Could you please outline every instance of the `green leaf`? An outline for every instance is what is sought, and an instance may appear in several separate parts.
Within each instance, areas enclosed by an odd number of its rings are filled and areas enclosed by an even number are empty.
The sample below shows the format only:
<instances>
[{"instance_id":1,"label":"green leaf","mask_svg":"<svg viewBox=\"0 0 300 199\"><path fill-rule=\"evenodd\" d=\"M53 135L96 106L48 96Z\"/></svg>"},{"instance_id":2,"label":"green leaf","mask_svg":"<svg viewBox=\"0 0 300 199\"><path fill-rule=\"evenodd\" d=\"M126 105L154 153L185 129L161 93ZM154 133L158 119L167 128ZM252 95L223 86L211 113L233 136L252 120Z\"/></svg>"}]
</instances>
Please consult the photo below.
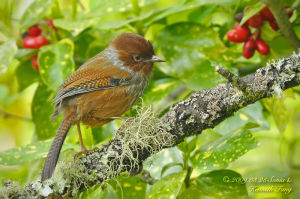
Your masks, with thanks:
<instances>
[{"instance_id":1,"label":"green leaf","mask_svg":"<svg viewBox=\"0 0 300 199\"><path fill-rule=\"evenodd\" d=\"M182 163L173 162L169 163L163 166L163 167L161 171L161 178L167 170L172 167L177 166L181 166L179 167L183 168L183 164Z\"/></svg>"},{"instance_id":2,"label":"green leaf","mask_svg":"<svg viewBox=\"0 0 300 199\"><path fill-rule=\"evenodd\" d=\"M49 89L46 85L40 83L35 93L32 104L32 119L35 124L35 128L38 139L41 140L47 139L53 136L57 130L59 126L60 122L60 119L58 118L52 121L50 121L52 115L54 110L54 106L51 101L55 98L55 93Z\"/></svg>"},{"instance_id":3,"label":"green leaf","mask_svg":"<svg viewBox=\"0 0 300 199\"><path fill-rule=\"evenodd\" d=\"M17 52L18 49L17 48L16 42L13 40L9 40L7 41L1 45L0 50L0 76L7 71L12 62L14 58L14 56Z\"/></svg>"},{"instance_id":4,"label":"green leaf","mask_svg":"<svg viewBox=\"0 0 300 199\"><path fill-rule=\"evenodd\" d=\"M101 34L98 33L100 32L96 29L88 29L79 34L74 41L75 49L74 54L74 58L76 62L79 65L83 64L84 62L92 57L93 57L104 49L109 45L109 42L113 40L118 34L116 31L107 31L101 30Z\"/></svg>"},{"instance_id":5,"label":"green leaf","mask_svg":"<svg viewBox=\"0 0 300 199\"><path fill-rule=\"evenodd\" d=\"M166 104L165 105L161 105L162 102L177 88L183 83L177 79L171 78L159 78L158 80L150 81L150 83L147 89L143 95L143 97L145 104L149 104L149 105L153 106L153 109L159 111L163 111L161 110L157 110L157 108L169 108L167 107L174 103L174 101L170 101ZM173 99L176 100L178 99Z\"/></svg>"},{"instance_id":6,"label":"green leaf","mask_svg":"<svg viewBox=\"0 0 300 199\"><path fill-rule=\"evenodd\" d=\"M118 199L118 198L114 190L110 184L106 183L101 183L103 184L98 184L88 189L83 192L82 192L78 195L73 198L75 199ZM102 186L106 187L103 189L100 187Z\"/></svg>"},{"instance_id":7,"label":"green leaf","mask_svg":"<svg viewBox=\"0 0 300 199\"><path fill-rule=\"evenodd\" d=\"M125 26L131 23L136 22L141 23L145 26L143 27L147 27L150 25L146 23L147 19L156 13L158 13L163 9L159 8L157 9L152 9L148 10L144 13L142 13L138 16L132 17L133 16L127 17L125 17L120 14L115 14L116 18L108 16L108 17L101 18L100 22L98 19L98 24L97 24L94 26L98 29L117 29ZM99 17L100 16L96 16L97 20Z\"/></svg>"},{"instance_id":8,"label":"green leaf","mask_svg":"<svg viewBox=\"0 0 300 199\"><path fill-rule=\"evenodd\" d=\"M178 23L166 27L161 31L160 31L156 37L156 45L163 55L167 62L166 64L161 64L160 69L167 74L184 80L184 83L191 89L195 89L208 88L214 86L218 83L219 75L214 70L214 68L211 63L216 62L224 61L224 57L218 55L225 53L226 48L220 40L218 33L212 29L195 23Z\"/></svg>"},{"instance_id":9,"label":"green leaf","mask_svg":"<svg viewBox=\"0 0 300 199\"><path fill-rule=\"evenodd\" d=\"M272 115L275 121L277 127L280 133L284 133L285 129L286 129L287 125L290 121L291 116L293 111L288 109L284 103L286 96L285 92L282 97L283 98L277 99L275 97L263 99L263 103L266 108Z\"/></svg>"},{"instance_id":10,"label":"green leaf","mask_svg":"<svg viewBox=\"0 0 300 199\"><path fill-rule=\"evenodd\" d=\"M91 10L91 12L98 12L95 14L102 15L116 13L129 11L132 10L132 5L131 0L112 0L108 1L90 1L89 6L89 7ZM153 3L157 1L158 0L145 0L143 1L139 1L139 7L143 7Z\"/></svg>"},{"instance_id":11,"label":"green leaf","mask_svg":"<svg viewBox=\"0 0 300 199\"><path fill-rule=\"evenodd\" d=\"M20 58L31 55L34 55L38 53L38 50L36 49L18 49L17 53L16 53L15 57L19 59Z\"/></svg>"},{"instance_id":12,"label":"green leaf","mask_svg":"<svg viewBox=\"0 0 300 199\"><path fill-rule=\"evenodd\" d=\"M215 198L240 198L244 199L248 198L248 195L245 183L243 182L242 177L240 174L234 171L230 170L215 170L213 171L201 174L200 176L196 178L196 184L198 188L203 194L207 196L211 196Z\"/></svg>"},{"instance_id":13,"label":"green leaf","mask_svg":"<svg viewBox=\"0 0 300 199\"><path fill-rule=\"evenodd\" d=\"M121 20L109 20L111 19L104 20L99 22L96 27L99 29L117 29L122 27L132 22L134 22L138 20L138 18L131 18L133 19Z\"/></svg>"},{"instance_id":14,"label":"green leaf","mask_svg":"<svg viewBox=\"0 0 300 199\"><path fill-rule=\"evenodd\" d=\"M215 70L215 69L208 60L204 60L206 61L199 61L199 63L194 65L196 66L195 67L194 72L189 74L184 77L183 82L185 83L186 87L194 91L198 91L204 89L211 88L215 86L221 81L221 77L220 76Z\"/></svg>"},{"instance_id":15,"label":"green leaf","mask_svg":"<svg viewBox=\"0 0 300 199\"><path fill-rule=\"evenodd\" d=\"M151 174L151 176L155 179L160 179L161 177L161 171L164 166L165 165L173 162L182 163L183 161L183 156L181 152L175 147L171 148L169 148L164 150L156 155L154 156L156 157L149 158L145 161L143 165L144 169L148 170ZM176 173L182 171L182 168L178 167L172 167L167 170L164 175L166 176L172 173Z\"/></svg>"},{"instance_id":16,"label":"green leaf","mask_svg":"<svg viewBox=\"0 0 300 199\"><path fill-rule=\"evenodd\" d=\"M280 37L276 37L270 42L268 44L270 48L270 55L271 55L268 60L264 61L266 62L270 60L271 59L276 59L284 56L288 56L292 54L293 53L293 49L290 47L289 43L288 43L286 38L282 36L278 36Z\"/></svg>"},{"instance_id":17,"label":"green leaf","mask_svg":"<svg viewBox=\"0 0 300 199\"><path fill-rule=\"evenodd\" d=\"M1 32L0 33L0 42L2 43L6 41L8 40L6 39L8 39L6 35Z\"/></svg>"},{"instance_id":18,"label":"green leaf","mask_svg":"<svg viewBox=\"0 0 300 199\"><path fill-rule=\"evenodd\" d=\"M214 49L216 48L225 47L220 40L218 33L211 29L201 25L195 23L187 22L185 23L177 23L172 25L166 26L163 30L158 33L155 41L158 48L161 50L165 57L165 59L171 63L173 62L177 62L179 58L185 57L187 60L183 60L187 65L181 65L174 68L172 72L182 73L187 67L192 67L190 62L195 61L199 61L199 58L208 57L217 59L220 55L213 54L217 51L223 49ZM210 52L207 50L213 50Z\"/></svg>"},{"instance_id":19,"label":"green leaf","mask_svg":"<svg viewBox=\"0 0 300 199\"><path fill-rule=\"evenodd\" d=\"M14 148L1 152L0 153L0 165L20 165L26 163L46 157L48 153L50 146L52 142L52 138L48 140L40 141L36 141L23 147ZM62 152L67 150L72 149L80 150L80 146L72 144L67 144L65 143L62 148Z\"/></svg>"},{"instance_id":20,"label":"green leaf","mask_svg":"<svg viewBox=\"0 0 300 199\"><path fill-rule=\"evenodd\" d=\"M249 7L246 11L245 13L244 11L244 15L240 23L242 25L249 19L254 15L258 14L260 10L261 10L266 6L265 4L261 2L257 2L256 4L249 6Z\"/></svg>"},{"instance_id":21,"label":"green leaf","mask_svg":"<svg viewBox=\"0 0 300 199\"><path fill-rule=\"evenodd\" d=\"M113 188L118 197L117 198L129 199L136 198L142 199L145 198L147 184L141 181L140 176L140 175L131 177L127 176L119 176L115 179L111 180L108 182Z\"/></svg>"},{"instance_id":22,"label":"green leaf","mask_svg":"<svg viewBox=\"0 0 300 199\"><path fill-rule=\"evenodd\" d=\"M19 91L21 91L28 87L30 85L38 81L39 81L39 73L35 70L34 70L32 66L32 61L30 60L28 60L19 65L18 69L17 67L16 74L18 81L19 87Z\"/></svg>"},{"instance_id":23,"label":"green leaf","mask_svg":"<svg viewBox=\"0 0 300 199\"><path fill-rule=\"evenodd\" d=\"M75 62L81 64L85 62L87 60L95 55L96 54L91 55L87 53L89 50L93 42L97 41L97 37L92 34L92 31L85 31L81 33L76 37L76 40L74 40L75 49L74 50L74 54ZM86 46L87 42L89 44L87 48ZM99 42L101 44L102 46L102 42ZM96 42L98 43L98 41Z\"/></svg>"},{"instance_id":24,"label":"green leaf","mask_svg":"<svg viewBox=\"0 0 300 199\"><path fill-rule=\"evenodd\" d=\"M82 125L81 124L81 129L83 142L87 148L94 148L94 141L92 132L92 128L90 126Z\"/></svg>"},{"instance_id":25,"label":"green leaf","mask_svg":"<svg viewBox=\"0 0 300 199\"><path fill-rule=\"evenodd\" d=\"M252 122L248 122L250 123L245 124L243 128L244 129L246 130L260 127L260 125L256 123Z\"/></svg>"},{"instance_id":26,"label":"green leaf","mask_svg":"<svg viewBox=\"0 0 300 199\"><path fill-rule=\"evenodd\" d=\"M279 36L280 36L280 32L278 31L274 31L269 24L270 23L266 21L261 28L261 38L268 43L271 43L273 40L275 38Z\"/></svg>"},{"instance_id":27,"label":"green leaf","mask_svg":"<svg viewBox=\"0 0 300 199\"><path fill-rule=\"evenodd\" d=\"M198 137L196 136L194 136L191 140L190 138L192 137L186 138L185 138L183 142L181 142L178 146L177 144L177 148L183 152L185 152L189 153L193 151L195 149L197 142Z\"/></svg>"},{"instance_id":28,"label":"green leaf","mask_svg":"<svg viewBox=\"0 0 300 199\"><path fill-rule=\"evenodd\" d=\"M9 88L7 86L3 85L0 84L0 102L2 103L7 96L8 96L9 92Z\"/></svg>"},{"instance_id":29,"label":"green leaf","mask_svg":"<svg viewBox=\"0 0 300 199\"><path fill-rule=\"evenodd\" d=\"M206 129L200 134L202 135L197 135L197 141L195 149L197 150L206 145L210 143L212 143L216 140L222 137L223 135L220 134L212 129Z\"/></svg>"},{"instance_id":30,"label":"green leaf","mask_svg":"<svg viewBox=\"0 0 300 199\"><path fill-rule=\"evenodd\" d=\"M84 30L94 24L98 22L99 19L95 18L90 18L88 19L81 19L77 21L65 19L56 19L53 21L55 26L70 31L74 37L81 33Z\"/></svg>"},{"instance_id":31,"label":"green leaf","mask_svg":"<svg viewBox=\"0 0 300 199\"><path fill-rule=\"evenodd\" d=\"M43 81L48 87L54 91L56 91L59 86L63 83L67 76L71 74L74 70L74 62L73 57L74 45L72 41L68 39L64 39L59 42L55 44L46 46L41 48L38 58L38 62L40 70L41 77Z\"/></svg>"},{"instance_id":32,"label":"green leaf","mask_svg":"<svg viewBox=\"0 0 300 199\"><path fill-rule=\"evenodd\" d=\"M241 130L228 134L218 139L211 143L205 145L198 150L193 153L190 159L192 164L194 168L203 169L207 169L224 168L228 166L228 164L234 161L247 152L252 149L257 147L258 145L257 141L249 130L243 131L245 130Z\"/></svg>"},{"instance_id":33,"label":"green leaf","mask_svg":"<svg viewBox=\"0 0 300 199\"><path fill-rule=\"evenodd\" d=\"M241 109L235 113L232 117L228 118L214 128L215 131L223 135L225 135L230 134L238 129L250 129L250 126L251 127L255 128L250 131L254 131L261 130L269 128L269 126L267 122L264 118L263 113L262 114L263 109L262 105L258 102L257 102Z\"/></svg>"},{"instance_id":34,"label":"green leaf","mask_svg":"<svg viewBox=\"0 0 300 199\"><path fill-rule=\"evenodd\" d=\"M215 11L216 11L217 7L213 6L202 6L198 8L189 14L189 21L196 22L202 22L205 18L209 16Z\"/></svg>"},{"instance_id":35,"label":"green leaf","mask_svg":"<svg viewBox=\"0 0 300 199\"><path fill-rule=\"evenodd\" d=\"M187 189L186 187L183 191L182 190L178 196L178 199L195 199L199 198L200 199L201 197L202 192L201 192L199 187L193 184L191 184Z\"/></svg>"},{"instance_id":36,"label":"green leaf","mask_svg":"<svg viewBox=\"0 0 300 199\"><path fill-rule=\"evenodd\" d=\"M50 9L52 4L53 4L53 0L34 0L26 10L21 18L20 24L21 22L21 28L24 30L40 21L46 16L48 9Z\"/></svg>"},{"instance_id":37,"label":"green leaf","mask_svg":"<svg viewBox=\"0 0 300 199\"><path fill-rule=\"evenodd\" d=\"M181 1L181 2L169 7L161 9L160 10L161 6L159 4L157 11L152 14L151 16L144 21L145 26L148 26L155 22L163 19L168 17L172 15L177 16L175 15L181 12L194 9L198 7L212 4L219 5L229 4L233 2L233 0L216 0L212 1L202 0L195 0L193 1Z\"/></svg>"},{"instance_id":38,"label":"green leaf","mask_svg":"<svg viewBox=\"0 0 300 199\"><path fill-rule=\"evenodd\" d=\"M163 199L167 198L171 199L175 199L179 193L180 190L182 186L186 175L186 171L182 171L178 173L174 173L165 177L158 181L152 186L147 198L150 199Z\"/></svg>"}]
</instances>

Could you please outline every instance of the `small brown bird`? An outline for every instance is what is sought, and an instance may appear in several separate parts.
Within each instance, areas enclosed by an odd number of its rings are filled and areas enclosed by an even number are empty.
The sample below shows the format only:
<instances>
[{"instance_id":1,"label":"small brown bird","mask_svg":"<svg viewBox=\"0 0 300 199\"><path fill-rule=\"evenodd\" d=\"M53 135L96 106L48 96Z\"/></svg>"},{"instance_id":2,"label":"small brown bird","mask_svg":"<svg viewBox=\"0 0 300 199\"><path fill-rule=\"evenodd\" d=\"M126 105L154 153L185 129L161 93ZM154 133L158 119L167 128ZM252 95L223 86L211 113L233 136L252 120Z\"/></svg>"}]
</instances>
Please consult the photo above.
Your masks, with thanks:
<instances>
[{"instance_id":1,"label":"small brown bird","mask_svg":"<svg viewBox=\"0 0 300 199\"><path fill-rule=\"evenodd\" d=\"M54 139L46 159L42 173L42 181L51 177L54 171L62 145L69 130L72 124L76 124L78 129L82 152L87 152L82 140L80 128L80 123L92 126L99 126L109 122L120 116L131 107L142 94L148 85L149 77L153 67L153 62L164 62L164 60L156 56L151 43L140 35L129 33L123 33L116 38L107 48L86 62L76 71L69 76L59 89L54 101L56 105L52 120L62 111L63 119Z\"/></svg>"}]
</instances>

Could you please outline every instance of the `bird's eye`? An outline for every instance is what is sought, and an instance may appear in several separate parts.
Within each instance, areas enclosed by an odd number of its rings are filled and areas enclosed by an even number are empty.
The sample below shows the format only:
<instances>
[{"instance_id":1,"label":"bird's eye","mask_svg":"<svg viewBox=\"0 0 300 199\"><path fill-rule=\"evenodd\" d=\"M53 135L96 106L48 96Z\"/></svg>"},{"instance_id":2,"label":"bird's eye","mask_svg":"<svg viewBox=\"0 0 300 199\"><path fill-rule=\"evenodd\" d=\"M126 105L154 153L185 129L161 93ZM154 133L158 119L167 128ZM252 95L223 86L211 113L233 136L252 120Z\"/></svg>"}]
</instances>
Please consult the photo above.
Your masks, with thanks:
<instances>
[{"instance_id":1,"label":"bird's eye","mask_svg":"<svg viewBox=\"0 0 300 199\"><path fill-rule=\"evenodd\" d=\"M135 61L141 61L141 56L134 56Z\"/></svg>"}]
</instances>

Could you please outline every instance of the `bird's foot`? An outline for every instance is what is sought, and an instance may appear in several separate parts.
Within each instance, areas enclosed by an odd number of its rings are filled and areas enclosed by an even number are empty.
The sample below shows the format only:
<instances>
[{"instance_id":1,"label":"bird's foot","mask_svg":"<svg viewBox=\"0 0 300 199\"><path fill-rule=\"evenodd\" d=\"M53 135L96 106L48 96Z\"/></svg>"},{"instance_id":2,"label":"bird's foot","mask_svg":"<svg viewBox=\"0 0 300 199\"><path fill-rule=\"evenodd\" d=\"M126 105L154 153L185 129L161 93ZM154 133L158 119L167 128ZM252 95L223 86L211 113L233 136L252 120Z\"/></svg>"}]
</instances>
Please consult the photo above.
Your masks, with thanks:
<instances>
[{"instance_id":1,"label":"bird's foot","mask_svg":"<svg viewBox=\"0 0 300 199\"><path fill-rule=\"evenodd\" d=\"M125 121L125 122L129 122L133 120L135 118L131 117L112 117L109 119L115 119Z\"/></svg>"},{"instance_id":2,"label":"bird's foot","mask_svg":"<svg viewBox=\"0 0 300 199\"><path fill-rule=\"evenodd\" d=\"M133 119L133 117L110 117L110 119L124 120L125 121Z\"/></svg>"},{"instance_id":3,"label":"bird's foot","mask_svg":"<svg viewBox=\"0 0 300 199\"><path fill-rule=\"evenodd\" d=\"M74 156L74 158L78 158L80 155L84 155L90 153L99 149L100 148L96 147L95 148L88 150L86 148L82 148L80 152L77 152Z\"/></svg>"}]
</instances>

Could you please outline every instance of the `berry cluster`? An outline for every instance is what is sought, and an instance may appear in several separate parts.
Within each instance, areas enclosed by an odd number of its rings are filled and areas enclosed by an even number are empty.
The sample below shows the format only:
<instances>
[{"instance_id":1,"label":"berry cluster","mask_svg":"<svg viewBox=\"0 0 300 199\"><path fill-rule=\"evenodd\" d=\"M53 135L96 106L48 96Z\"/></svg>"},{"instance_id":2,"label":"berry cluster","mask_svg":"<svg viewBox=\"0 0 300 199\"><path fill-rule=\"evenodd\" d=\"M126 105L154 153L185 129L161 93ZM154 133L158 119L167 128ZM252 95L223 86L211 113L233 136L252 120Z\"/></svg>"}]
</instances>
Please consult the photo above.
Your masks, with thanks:
<instances>
[{"instance_id":1,"label":"berry cluster","mask_svg":"<svg viewBox=\"0 0 300 199\"><path fill-rule=\"evenodd\" d=\"M277 31L278 30L278 26L276 22L275 18L272 13L268 7L266 7L260 11L260 15L261 15L263 19L269 22L269 24L273 30ZM287 13L289 18L293 15L293 11L291 10ZM291 7L287 5L285 7L286 9L290 9Z\"/></svg>"},{"instance_id":2,"label":"berry cluster","mask_svg":"<svg viewBox=\"0 0 300 199\"><path fill-rule=\"evenodd\" d=\"M38 24L37 24L33 26L29 28L28 27L27 34L28 34L23 40L23 48L32 49L38 49L43 46L49 44L49 42L42 34L41 36L42 31L40 28ZM32 59L32 65L34 69L38 71L39 67L38 66L37 55L33 55L29 57ZM50 19L46 19L47 23L54 29L56 30L56 28L54 25L52 20Z\"/></svg>"},{"instance_id":3,"label":"berry cluster","mask_svg":"<svg viewBox=\"0 0 300 199\"><path fill-rule=\"evenodd\" d=\"M272 13L268 7L263 8L259 13L254 15L249 19L241 26L237 23L234 27L234 29L230 30L227 34L227 36L228 40L232 42L239 43L244 42L243 51L243 56L248 59L252 57L254 54L256 49L260 54L265 55L269 54L270 49L269 48L269 47L265 42L265 41L260 38L260 29L263 24L264 21L268 21L272 29L276 31L278 30L278 26L276 22L275 18ZM235 18L240 22L241 18L243 17L243 13L239 13L241 14L237 14ZM289 17L291 17L293 13L291 10L288 14ZM250 28L248 28L250 27L255 30L252 35ZM290 8L290 6L285 6L286 9ZM245 10L243 11L245 11L249 8L245 8Z\"/></svg>"}]
</instances>

